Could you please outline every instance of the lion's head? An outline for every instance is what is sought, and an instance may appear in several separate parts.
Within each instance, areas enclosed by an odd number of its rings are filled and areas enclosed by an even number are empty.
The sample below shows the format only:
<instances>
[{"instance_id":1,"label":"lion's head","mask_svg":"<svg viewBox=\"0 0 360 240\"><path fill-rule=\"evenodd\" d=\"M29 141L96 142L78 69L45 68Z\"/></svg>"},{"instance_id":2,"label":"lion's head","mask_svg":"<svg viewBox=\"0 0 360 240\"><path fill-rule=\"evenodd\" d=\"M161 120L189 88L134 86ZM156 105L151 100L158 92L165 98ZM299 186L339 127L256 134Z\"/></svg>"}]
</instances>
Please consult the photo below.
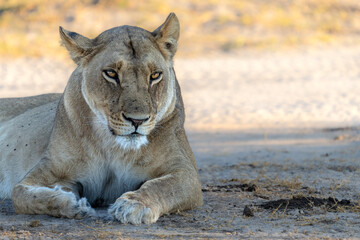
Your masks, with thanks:
<instances>
[{"instance_id":1,"label":"lion's head","mask_svg":"<svg viewBox=\"0 0 360 240\"><path fill-rule=\"evenodd\" d=\"M72 58L82 71L81 90L83 97L98 120L105 126L108 131L122 147L135 149L147 143L147 137L155 127L157 123L166 117L174 108L176 99L175 92L175 76L172 59L176 51L179 34L179 22L176 15L172 13L161 26L154 31L150 32L138 27L124 26L113 28L102 33L94 39L87 38L77 33L67 31L60 27L60 34L63 43L70 53Z\"/></svg>"}]
</instances>

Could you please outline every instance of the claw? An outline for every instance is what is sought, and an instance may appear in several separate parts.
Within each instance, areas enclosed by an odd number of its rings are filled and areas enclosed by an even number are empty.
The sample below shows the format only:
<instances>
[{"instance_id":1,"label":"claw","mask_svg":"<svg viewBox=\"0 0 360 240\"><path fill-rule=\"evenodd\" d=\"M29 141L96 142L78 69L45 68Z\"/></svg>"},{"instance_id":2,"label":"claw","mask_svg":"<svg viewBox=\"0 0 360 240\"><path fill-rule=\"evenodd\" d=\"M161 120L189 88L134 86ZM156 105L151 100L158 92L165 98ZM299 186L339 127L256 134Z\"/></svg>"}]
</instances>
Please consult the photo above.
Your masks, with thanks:
<instances>
[{"instance_id":1,"label":"claw","mask_svg":"<svg viewBox=\"0 0 360 240\"><path fill-rule=\"evenodd\" d=\"M137 225L143 223L148 224L156 222L160 214L155 214L151 209L147 207L142 203L138 201L128 199L124 197L120 197L108 210L109 214L113 216L113 218L123 223L129 223Z\"/></svg>"}]
</instances>

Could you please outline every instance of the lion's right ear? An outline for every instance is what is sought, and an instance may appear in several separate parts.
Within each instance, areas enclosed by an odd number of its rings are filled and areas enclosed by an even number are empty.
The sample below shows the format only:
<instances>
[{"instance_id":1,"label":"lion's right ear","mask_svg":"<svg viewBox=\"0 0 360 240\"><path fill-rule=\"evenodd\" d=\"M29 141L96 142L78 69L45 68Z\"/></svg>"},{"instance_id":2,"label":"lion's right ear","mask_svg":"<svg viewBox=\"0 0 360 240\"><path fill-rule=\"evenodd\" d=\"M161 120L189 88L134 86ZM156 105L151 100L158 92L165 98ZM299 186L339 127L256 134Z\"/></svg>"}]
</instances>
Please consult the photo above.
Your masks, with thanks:
<instances>
[{"instance_id":1,"label":"lion's right ear","mask_svg":"<svg viewBox=\"0 0 360 240\"><path fill-rule=\"evenodd\" d=\"M83 59L84 58L92 52L93 46L92 40L89 39L77 33L68 31L64 29L60 26L59 29L61 39L63 44L69 52L71 57L76 64L80 65Z\"/></svg>"}]
</instances>

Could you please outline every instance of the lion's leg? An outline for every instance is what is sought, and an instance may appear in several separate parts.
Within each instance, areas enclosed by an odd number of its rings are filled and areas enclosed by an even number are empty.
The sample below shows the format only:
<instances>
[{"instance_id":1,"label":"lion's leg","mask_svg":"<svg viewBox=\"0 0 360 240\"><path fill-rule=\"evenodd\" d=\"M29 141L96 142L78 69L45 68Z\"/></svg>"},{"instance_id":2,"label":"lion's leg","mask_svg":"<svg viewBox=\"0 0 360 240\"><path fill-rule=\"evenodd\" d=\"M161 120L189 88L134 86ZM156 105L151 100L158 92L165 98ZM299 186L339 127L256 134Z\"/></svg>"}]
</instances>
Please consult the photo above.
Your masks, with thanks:
<instances>
[{"instance_id":1,"label":"lion's leg","mask_svg":"<svg viewBox=\"0 0 360 240\"><path fill-rule=\"evenodd\" d=\"M163 214L180 210L190 209L194 207L202 205L202 200L201 185L196 176L196 171L193 176L178 172L175 174L169 174L165 176L145 182L138 191L124 193L121 197L119 197L116 201L109 209L109 212L114 218L123 223L139 224L144 223L148 224L156 222L159 217Z\"/></svg>"},{"instance_id":2,"label":"lion's leg","mask_svg":"<svg viewBox=\"0 0 360 240\"><path fill-rule=\"evenodd\" d=\"M76 218L81 218L87 216L95 215L95 211L91 207L86 198L79 199L79 191L76 184L72 184L73 181L63 178L63 182L54 174L57 170L53 169L50 171L46 164L40 164L34 169L18 184L14 188L12 192L12 200L15 211L20 214L45 214L57 217Z\"/></svg>"},{"instance_id":3,"label":"lion's leg","mask_svg":"<svg viewBox=\"0 0 360 240\"><path fill-rule=\"evenodd\" d=\"M13 189L12 196L13 205L17 214L45 214L57 217L76 218L81 218L87 216L95 216L95 211L91 207L86 198L78 199L74 193L63 190L60 186L55 186L54 188L37 186L32 186L19 184Z\"/></svg>"}]
</instances>

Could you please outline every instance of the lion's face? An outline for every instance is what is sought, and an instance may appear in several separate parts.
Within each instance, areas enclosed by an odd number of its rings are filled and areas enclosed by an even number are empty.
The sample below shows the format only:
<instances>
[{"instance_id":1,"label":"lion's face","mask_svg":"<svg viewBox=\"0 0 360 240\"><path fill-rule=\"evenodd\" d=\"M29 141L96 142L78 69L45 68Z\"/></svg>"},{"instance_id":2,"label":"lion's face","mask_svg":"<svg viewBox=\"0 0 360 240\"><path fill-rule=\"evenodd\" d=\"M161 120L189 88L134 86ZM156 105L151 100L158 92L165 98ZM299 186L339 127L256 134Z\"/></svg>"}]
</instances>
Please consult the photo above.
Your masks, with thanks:
<instances>
[{"instance_id":1,"label":"lion's face","mask_svg":"<svg viewBox=\"0 0 360 240\"><path fill-rule=\"evenodd\" d=\"M162 119L174 100L174 76L171 71L172 65L161 54L154 44L149 38L139 37L137 35L130 37L126 34L120 34L116 41L108 45L106 49L94 56L84 68L82 88L82 92L89 105L107 127L110 133L114 135L120 143L130 141L137 146L140 143L145 143L145 138L154 128L157 122Z\"/></svg>"},{"instance_id":2,"label":"lion's face","mask_svg":"<svg viewBox=\"0 0 360 240\"><path fill-rule=\"evenodd\" d=\"M147 137L155 127L157 123L173 110L175 102L175 75L173 71L172 57L175 53L179 27L178 20L170 15L163 25L152 33L140 28L125 26L114 28L106 31L93 40L88 39L78 34L60 30L64 44L69 50L73 58L82 69L83 76L81 86L82 95L96 117L95 121L100 122L107 132L124 148L136 149L147 143ZM90 45L90 47L82 47L82 56L73 56L74 46L67 46L76 42L76 47L83 45Z\"/></svg>"}]
</instances>

